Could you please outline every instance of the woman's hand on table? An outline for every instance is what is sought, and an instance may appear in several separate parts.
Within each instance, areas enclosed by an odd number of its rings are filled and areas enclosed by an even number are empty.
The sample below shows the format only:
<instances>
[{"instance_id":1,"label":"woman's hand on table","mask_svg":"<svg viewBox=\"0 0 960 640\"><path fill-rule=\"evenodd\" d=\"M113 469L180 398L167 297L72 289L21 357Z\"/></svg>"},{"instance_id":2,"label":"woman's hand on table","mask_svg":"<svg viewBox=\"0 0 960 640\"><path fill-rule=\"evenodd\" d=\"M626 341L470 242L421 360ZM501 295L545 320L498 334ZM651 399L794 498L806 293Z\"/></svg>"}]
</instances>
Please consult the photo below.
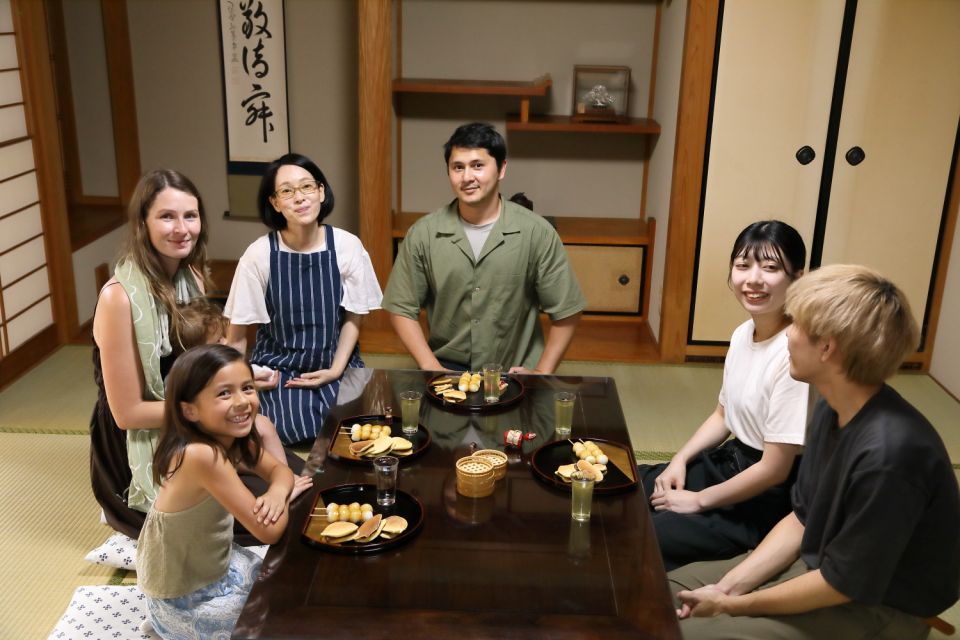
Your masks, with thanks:
<instances>
[{"instance_id":1,"label":"woman's hand on table","mask_svg":"<svg viewBox=\"0 0 960 640\"><path fill-rule=\"evenodd\" d=\"M656 511L671 511L677 513L686 514L699 513L702 509L699 498L698 492L683 490L668 489L663 491L656 491L652 494L650 502Z\"/></svg>"},{"instance_id":2,"label":"woman's hand on table","mask_svg":"<svg viewBox=\"0 0 960 640\"><path fill-rule=\"evenodd\" d=\"M317 371L304 373L297 377L288 380L285 384L285 388L318 388L336 380L340 378L342 372L338 373L331 369L326 369Z\"/></svg>"}]
</instances>

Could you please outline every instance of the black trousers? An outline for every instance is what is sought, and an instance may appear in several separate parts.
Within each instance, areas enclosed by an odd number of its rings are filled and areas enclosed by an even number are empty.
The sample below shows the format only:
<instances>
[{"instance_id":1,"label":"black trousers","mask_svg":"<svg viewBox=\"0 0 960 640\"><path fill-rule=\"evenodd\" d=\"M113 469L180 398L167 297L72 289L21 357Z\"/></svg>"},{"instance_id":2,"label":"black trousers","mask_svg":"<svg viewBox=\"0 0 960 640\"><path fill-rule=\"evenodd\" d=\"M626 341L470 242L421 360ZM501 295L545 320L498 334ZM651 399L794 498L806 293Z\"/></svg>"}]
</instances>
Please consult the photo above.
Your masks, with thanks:
<instances>
[{"instance_id":1,"label":"black trousers","mask_svg":"<svg viewBox=\"0 0 960 640\"><path fill-rule=\"evenodd\" d=\"M694 561L727 559L753 549L776 524L791 511L790 492L799 463L798 456L787 481L741 503L693 514L680 514L669 511L651 511L653 523L667 572ZM760 460L762 452L746 445L735 439L731 439L714 449L701 453L688 464L684 489L698 491L726 481ZM666 464L638 465L639 476L648 500L654 489L655 479L666 469Z\"/></svg>"}]
</instances>

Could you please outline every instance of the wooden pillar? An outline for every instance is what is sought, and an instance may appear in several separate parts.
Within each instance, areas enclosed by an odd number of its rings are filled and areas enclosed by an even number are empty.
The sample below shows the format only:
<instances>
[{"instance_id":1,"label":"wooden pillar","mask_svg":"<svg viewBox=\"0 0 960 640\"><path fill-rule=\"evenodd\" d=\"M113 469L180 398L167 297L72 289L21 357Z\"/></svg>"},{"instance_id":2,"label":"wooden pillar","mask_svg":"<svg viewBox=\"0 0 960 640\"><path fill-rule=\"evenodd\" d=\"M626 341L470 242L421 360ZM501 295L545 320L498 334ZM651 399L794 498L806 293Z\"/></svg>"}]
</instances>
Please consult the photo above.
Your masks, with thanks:
<instances>
[{"instance_id":1,"label":"wooden pillar","mask_svg":"<svg viewBox=\"0 0 960 640\"><path fill-rule=\"evenodd\" d=\"M51 295L51 301L58 342L64 344L75 335L78 329L77 306L63 175L63 169L53 74L50 62L50 48L43 3L29 0L12 0L11 8L17 44L28 134L32 137L40 204L40 209Z\"/></svg>"},{"instance_id":2,"label":"wooden pillar","mask_svg":"<svg viewBox=\"0 0 960 640\"><path fill-rule=\"evenodd\" d=\"M101 8L112 114L119 201L125 207L129 202L141 174L139 144L129 30L125 0L101 0Z\"/></svg>"},{"instance_id":3,"label":"wooden pillar","mask_svg":"<svg viewBox=\"0 0 960 640\"><path fill-rule=\"evenodd\" d=\"M392 0L358 0L359 60L358 96L359 112L359 150L358 157L360 238L371 257L380 285L385 288L393 262L392 223L390 185L392 79L390 56ZM376 312L364 323L371 328L382 328L388 325L385 312Z\"/></svg>"},{"instance_id":4,"label":"wooden pillar","mask_svg":"<svg viewBox=\"0 0 960 640\"><path fill-rule=\"evenodd\" d=\"M684 362L691 305L691 286L695 278L694 269L705 150L718 16L719 0L690 0L687 11L672 186L661 313L660 338L660 354L662 362Z\"/></svg>"}]
</instances>

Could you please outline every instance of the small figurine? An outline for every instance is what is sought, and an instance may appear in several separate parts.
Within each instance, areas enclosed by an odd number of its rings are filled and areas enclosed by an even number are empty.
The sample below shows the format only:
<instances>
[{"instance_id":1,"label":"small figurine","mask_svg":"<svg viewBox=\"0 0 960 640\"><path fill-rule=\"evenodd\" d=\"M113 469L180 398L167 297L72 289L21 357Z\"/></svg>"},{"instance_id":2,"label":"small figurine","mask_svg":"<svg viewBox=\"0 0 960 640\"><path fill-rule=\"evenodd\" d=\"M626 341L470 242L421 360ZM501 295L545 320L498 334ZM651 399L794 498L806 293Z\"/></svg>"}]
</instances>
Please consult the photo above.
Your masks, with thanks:
<instances>
[{"instance_id":1,"label":"small figurine","mask_svg":"<svg viewBox=\"0 0 960 640\"><path fill-rule=\"evenodd\" d=\"M591 90L585 93L582 100L587 103L591 109L599 110L612 108L615 101L615 99L608 91L604 85L600 84L594 86Z\"/></svg>"}]
</instances>

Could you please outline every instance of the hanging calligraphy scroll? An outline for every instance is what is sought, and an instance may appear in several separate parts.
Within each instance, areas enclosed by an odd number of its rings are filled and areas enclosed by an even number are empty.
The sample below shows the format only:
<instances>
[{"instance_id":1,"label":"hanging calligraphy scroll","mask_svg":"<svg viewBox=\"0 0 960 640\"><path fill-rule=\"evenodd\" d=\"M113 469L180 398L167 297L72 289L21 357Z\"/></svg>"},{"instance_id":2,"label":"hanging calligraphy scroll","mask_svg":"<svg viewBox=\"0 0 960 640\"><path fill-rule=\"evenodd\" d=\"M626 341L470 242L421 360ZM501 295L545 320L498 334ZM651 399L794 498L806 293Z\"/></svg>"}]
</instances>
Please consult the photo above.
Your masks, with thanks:
<instances>
[{"instance_id":1,"label":"hanging calligraphy scroll","mask_svg":"<svg viewBox=\"0 0 960 640\"><path fill-rule=\"evenodd\" d=\"M256 192L255 182L259 181L266 164L289 151L288 109L287 104L283 0L219 0L227 136L228 186L231 215L255 215L255 201L247 196Z\"/></svg>"}]
</instances>

